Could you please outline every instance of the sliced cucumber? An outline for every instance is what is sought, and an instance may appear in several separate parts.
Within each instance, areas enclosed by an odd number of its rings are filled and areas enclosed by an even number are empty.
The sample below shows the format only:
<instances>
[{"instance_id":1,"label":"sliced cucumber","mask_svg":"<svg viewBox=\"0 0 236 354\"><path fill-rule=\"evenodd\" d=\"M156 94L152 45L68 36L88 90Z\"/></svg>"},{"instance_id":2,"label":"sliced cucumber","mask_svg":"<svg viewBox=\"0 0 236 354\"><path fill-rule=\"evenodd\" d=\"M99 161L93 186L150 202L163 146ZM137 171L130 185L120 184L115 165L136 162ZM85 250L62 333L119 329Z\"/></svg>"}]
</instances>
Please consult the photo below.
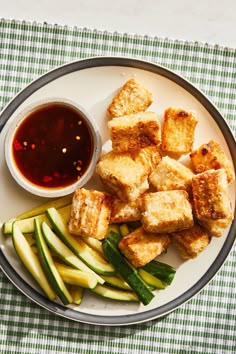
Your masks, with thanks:
<instances>
[{"instance_id":1,"label":"sliced cucumber","mask_svg":"<svg viewBox=\"0 0 236 354\"><path fill-rule=\"evenodd\" d=\"M69 291L71 295L72 299L72 302L77 305L80 305L82 301L84 290L84 289L78 286L70 285L69 287Z\"/></svg>"},{"instance_id":2,"label":"sliced cucumber","mask_svg":"<svg viewBox=\"0 0 236 354\"><path fill-rule=\"evenodd\" d=\"M24 234L25 238L31 247L35 245L36 247L35 239L33 234L25 234L25 236Z\"/></svg>"},{"instance_id":3,"label":"sliced cucumber","mask_svg":"<svg viewBox=\"0 0 236 354\"><path fill-rule=\"evenodd\" d=\"M12 226L14 221L21 231L21 232L25 234L34 232L34 222L35 216L28 218L20 220L15 219L13 220L8 221L3 224L3 234L5 235L12 234ZM69 205L59 209L58 210L58 211L66 224L67 223L69 219L70 215L71 206ZM37 216L40 222L45 221L49 222L45 213Z\"/></svg>"},{"instance_id":4,"label":"sliced cucumber","mask_svg":"<svg viewBox=\"0 0 236 354\"><path fill-rule=\"evenodd\" d=\"M16 224L13 224L13 233L12 238L14 247L19 257L26 268L30 273L40 287L50 300L52 300L57 296L47 279L37 256L32 250L29 244L24 236Z\"/></svg>"},{"instance_id":5,"label":"sliced cucumber","mask_svg":"<svg viewBox=\"0 0 236 354\"><path fill-rule=\"evenodd\" d=\"M165 285L161 280L149 273L142 269L141 270L140 268L138 272L140 276L144 281L144 282L155 289L165 289L166 286Z\"/></svg>"},{"instance_id":6,"label":"sliced cucumber","mask_svg":"<svg viewBox=\"0 0 236 354\"><path fill-rule=\"evenodd\" d=\"M83 241L89 246L96 251L103 255L102 244L102 242L100 240L96 239L93 237L84 237L86 236L82 237Z\"/></svg>"},{"instance_id":7,"label":"sliced cucumber","mask_svg":"<svg viewBox=\"0 0 236 354\"><path fill-rule=\"evenodd\" d=\"M21 232L25 234L32 233L34 232L34 221L35 217L33 217L29 218L20 220L15 219L14 221L8 221L3 224L3 234L5 235L12 234L13 230L13 222L18 227ZM40 221L42 221L46 219L46 215L44 214L40 215L38 215L39 222Z\"/></svg>"},{"instance_id":8,"label":"sliced cucumber","mask_svg":"<svg viewBox=\"0 0 236 354\"><path fill-rule=\"evenodd\" d=\"M38 249L39 257L40 261L45 272L50 282L58 296L64 305L68 305L68 304L72 303L72 298L61 277L57 269L56 268L49 250L47 245L44 239L39 220L36 217L34 221L35 229L35 236Z\"/></svg>"},{"instance_id":9,"label":"sliced cucumber","mask_svg":"<svg viewBox=\"0 0 236 354\"><path fill-rule=\"evenodd\" d=\"M83 271L88 272L95 276L97 280L100 284L104 284L104 280L89 267L79 258L64 244L61 240L51 229L47 224L46 222L42 222L42 231L46 241L48 245L55 254L66 263L71 266L78 269Z\"/></svg>"},{"instance_id":10,"label":"sliced cucumber","mask_svg":"<svg viewBox=\"0 0 236 354\"><path fill-rule=\"evenodd\" d=\"M145 265L140 268L142 269L168 284L171 284L175 276L176 270L176 269L169 265L161 262L155 261L157 260L152 260L152 261Z\"/></svg>"},{"instance_id":11,"label":"sliced cucumber","mask_svg":"<svg viewBox=\"0 0 236 354\"><path fill-rule=\"evenodd\" d=\"M115 270L112 264L108 263L104 257L100 254L87 245L82 239L73 237L69 232L59 212L54 208L48 208L46 213L56 233L67 246L75 254L81 259L93 270L97 273L103 275L111 275L115 273Z\"/></svg>"},{"instance_id":12,"label":"sliced cucumber","mask_svg":"<svg viewBox=\"0 0 236 354\"><path fill-rule=\"evenodd\" d=\"M103 250L106 257L109 261L113 264L117 271L130 286L133 290L138 296L141 302L145 305L149 304L152 299L153 299L154 295L146 285L138 274L137 270L133 269L120 253L116 245L112 236L114 232L110 232L107 238L103 242Z\"/></svg>"},{"instance_id":13,"label":"sliced cucumber","mask_svg":"<svg viewBox=\"0 0 236 354\"><path fill-rule=\"evenodd\" d=\"M94 293L103 297L115 300L126 301L135 302L139 302L139 298L138 297L134 292L130 291L126 291L112 288L105 285L97 285L94 289L90 290Z\"/></svg>"},{"instance_id":14,"label":"sliced cucumber","mask_svg":"<svg viewBox=\"0 0 236 354\"><path fill-rule=\"evenodd\" d=\"M29 210L25 212L20 214L16 217L18 221L19 220L20 220L28 218L42 214L44 214L47 208L54 207L57 209L64 207L68 205L71 205L72 201L72 196L70 195L55 200L51 200L39 206Z\"/></svg>"},{"instance_id":15,"label":"sliced cucumber","mask_svg":"<svg viewBox=\"0 0 236 354\"><path fill-rule=\"evenodd\" d=\"M122 236L123 237L127 236L130 232L128 227L127 224L121 224L120 227L120 233Z\"/></svg>"},{"instance_id":16,"label":"sliced cucumber","mask_svg":"<svg viewBox=\"0 0 236 354\"><path fill-rule=\"evenodd\" d=\"M61 276L63 280L66 284L81 286L81 287L86 288L93 289L97 284L98 283L96 278L93 274L76 269L57 263L55 263L56 268Z\"/></svg>"},{"instance_id":17,"label":"sliced cucumber","mask_svg":"<svg viewBox=\"0 0 236 354\"><path fill-rule=\"evenodd\" d=\"M102 276L102 277L105 281L107 284L111 285L120 289L129 290L131 290L131 288L121 277L117 276L113 275L115 276Z\"/></svg>"},{"instance_id":18,"label":"sliced cucumber","mask_svg":"<svg viewBox=\"0 0 236 354\"><path fill-rule=\"evenodd\" d=\"M117 224L111 223L113 224L109 224L107 232L107 236L110 232L111 231L112 231L118 234L120 234L120 229L118 224Z\"/></svg>"}]
</instances>

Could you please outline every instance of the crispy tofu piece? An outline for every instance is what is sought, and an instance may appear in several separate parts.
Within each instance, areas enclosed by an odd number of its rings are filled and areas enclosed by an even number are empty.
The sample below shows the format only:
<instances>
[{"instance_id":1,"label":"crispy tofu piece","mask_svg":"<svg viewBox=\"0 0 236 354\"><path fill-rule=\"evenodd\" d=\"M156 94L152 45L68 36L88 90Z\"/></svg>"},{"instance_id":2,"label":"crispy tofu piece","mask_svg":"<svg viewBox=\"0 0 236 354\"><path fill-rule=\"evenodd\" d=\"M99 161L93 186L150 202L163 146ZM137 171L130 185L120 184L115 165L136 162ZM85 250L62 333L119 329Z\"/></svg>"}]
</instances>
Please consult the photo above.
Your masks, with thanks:
<instances>
[{"instance_id":1,"label":"crispy tofu piece","mask_svg":"<svg viewBox=\"0 0 236 354\"><path fill-rule=\"evenodd\" d=\"M193 218L191 205L188 198L188 193L183 190L174 190L170 191L164 191L152 193L147 193L142 196L141 215L141 221L144 228L146 232L161 233L167 233L174 232L182 230L187 229L193 226Z\"/></svg>"},{"instance_id":2,"label":"crispy tofu piece","mask_svg":"<svg viewBox=\"0 0 236 354\"><path fill-rule=\"evenodd\" d=\"M149 188L148 179L148 174L146 170L142 164L133 160L130 154L118 154L112 151L101 157L96 169L102 181L109 191L118 196L121 200L126 201L131 201L135 200Z\"/></svg>"},{"instance_id":3,"label":"crispy tofu piece","mask_svg":"<svg viewBox=\"0 0 236 354\"><path fill-rule=\"evenodd\" d=\"M148 263L162 253L167 248L170 243L170 237L166 234L156 234L145 232L142 226L128 235L122 238L119 243L119 249L130 262L134 267L140 267Z\"/></svg>"},{"instance_id":4,"label":"crispy tofu piece","mask_svg":"<svg viewBox=\"0 0 236 354\"><path fill-rule=\"evenodd\" d=\"M126 152L136 150L147 146L154 145L159 145L161 141L161 128L156 113L150 112L143 112L128 116L124 116L116 118L108 122L108 126L112 143L112 147L115 152Z\"/></svg>"},{"instance_id":5,"label":"crispy tofu piece","mask_svg":"<svg viewBox=\"0 0 236 354\"><path fill-rule=\"evenodd\" d=\"M147 147L146 147L134 152L132 156L135 161L138 162L142 163L145 168L148 172L149 175L153 169L158 165L161 160L161 156L158 150L157 146L152 145Z\"/></svg>"},{"instance_id":6,"label":"crispy tofu piece","mask_svg":"<svg viewBox=\"0 0 236 354\"><path fill-rule=\"evenodd\" d=\"M108 112L110 113L111 117L117 117L125 115L129 115L144 111L150 106L153 101L153 96L151 92L141 83L135 79L129 79L124 85L113 99L111 103L108 108Z\"/></svg>"},{"instance_id":7,"label":"crispy tofu piece","mask_svg":"<svg viewBox=\"0 0 236 354\"><path fill-rule=\"evenodd\" d=\"M230 225L233 219L233 215L232 213L229 217L222 219L213 220L209 220L199 221L201 224L206 230L210 236L219 237L221 237L226 228Z\"/></svg>"},{"instance_id":8,"label":"crispy tofu piece","mask_svg":"<svg viewBox=\"0 0 236 354\"><path fill-rule=\"evenodd\" d=\"M102 239L106 237L107 232L110 219L112 200L112 196L104 192L97 191L93 190L88 190L81 188L83 189L77 189L74 193L72 201L71 214L68 227L69 230L72 234L82 236L88 236L93 237L97 239Z\"/></svg>"},{"instance_id":9,"label":"crispy tofu piece","mask_svg":"<svg viewBox=\"0 0 236 354\"><path fill-rule=\"evenodd\" d=\"M209 170L194 176L192 180L192 188L194 204L195 211L197 216L198 220L212 220L228 218L232 213L228 187L227 177L226 173L224 169L217 170Z\"/></svg>"},{"instance_id":10,"label":"crispy tofu piece","mask_svg":"<svg viewBox=\"0 0 236 354\"><path fill-rule=\"evenodd\" d=\"M141 218L141 214L140 207L141 199L139 198L133 201L127 203L127 202L122 201L118 198L114 197L113 199L111 213L110 222L113 223L123 223L140 220Z\"/></svg>"},{"instance_id":11,"label":"crispy tofu piece","mask_svg":"<svg viewBox=\"0 0 236 354\"><path fill-rule=\"evenodd\" d=\"M178 155L185 154L191 152L194 140L194 136L195 128L198 122L198 121L191 112L188 112L182 109L168 108L165 112L164 116L164 120L162 134L162 142L161 146L162 150L171 153L180 154Z\"/></svg>"},{"instance_id":12,"label":"crispy tofu piece","mask_svg":"<svg viewBox=\"0 0 236 354\"><path fill-rule=\"evenodd\" d=\"M206 249L206 248L210 242L211 239L207 233L200 225L196 224L192 227L192 228L173 233L171 235L171 241L177 249L179 252L180 256L184 259L196 258L202 251Z\"/></svg>"},{"instance_id":13,"label":"crispy tofu piece","mask_svg":"<svg viewBox=\"0 0 236 354\"><path fill-rule=\"evenodd\" d=\"M190 190L193 175L192 171L181 163L167 156L165 156L149 176L149 181L158 191L177 190Z\"/></svg>"},{"instance_id":14,"label":"crispy tofu piece","mask_svg":"<svg viewBox=\"0 0 236 354\"><path fill-rule=\"evenodd\" d=\"M193 167L196 173L201 173L208 170L213 169L217 170L223 168L226 170L227 175L228 183L232 183L235 179L235 175L232 163L228 158L225 153L222 149L220 145L213 140L211 140L207 143L202 145L197 149L193 151L190 155Z\"/></svg>"}]
</instances>

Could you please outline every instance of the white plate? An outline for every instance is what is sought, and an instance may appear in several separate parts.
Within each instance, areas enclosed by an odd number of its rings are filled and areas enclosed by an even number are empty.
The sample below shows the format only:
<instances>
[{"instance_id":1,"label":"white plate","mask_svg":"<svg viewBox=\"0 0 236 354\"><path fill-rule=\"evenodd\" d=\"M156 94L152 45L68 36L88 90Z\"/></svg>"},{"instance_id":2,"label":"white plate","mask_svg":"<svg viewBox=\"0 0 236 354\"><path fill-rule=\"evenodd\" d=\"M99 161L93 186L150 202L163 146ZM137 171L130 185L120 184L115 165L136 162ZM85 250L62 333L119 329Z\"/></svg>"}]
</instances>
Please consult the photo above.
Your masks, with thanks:
<instances>
[{"instance_id":1,"label":"white plate","mask_svg":"<svg viewBox=\"0 0 236 354\"><path fill-rule=\"evenodd\" d=\"M127 79L135 77L141 81L153 92L154 101L149 109L157 112L161 121L165 109L170 106L183 108L194 111L199 120L196 130L194 148L212 139L217 141L236 166L236 147L233 135L225 121L217 109L203 94L187 81L174 73L160 66L138 60L123 58L100 57L78 61L56 68L33 82L20 92L8 105L1 114L0 121L0 150L3 152L4 138L10 122L21 109L37 100L52 96L63 97L77 101L95 117L102 136L103 145L109 140L107 125L108 120L106 109L114 95ZM209 246L197 259L185 261L181 260L173 248L168 250L167 254L162 255L159 259L177 268L176 276L172 284L163 291L157 291L154 300L147 306L136 304L112 301L87 293L79 307L73 306L66 307L60 304L47 300L38 289L24 270L14 251L10 237L1 236L0 263L3 271L13 283L27 296L35 302L52 312L70 319L92 324L111 325L123 325L141 322L162 316L172 311L199 292L211 279L219 269L225 260L235 240L236 220L221 238L213 238ZM0 219L1 223L28 209L45 201L39 197L35 197L19 187L12 178L7 168L3 153L0 157L0 198L2 207ZM98 179L95 175L86 187L101 188ZM233 208L235 209L235 186L231 185L230 190Z\"/></svg>"}]
</instances>

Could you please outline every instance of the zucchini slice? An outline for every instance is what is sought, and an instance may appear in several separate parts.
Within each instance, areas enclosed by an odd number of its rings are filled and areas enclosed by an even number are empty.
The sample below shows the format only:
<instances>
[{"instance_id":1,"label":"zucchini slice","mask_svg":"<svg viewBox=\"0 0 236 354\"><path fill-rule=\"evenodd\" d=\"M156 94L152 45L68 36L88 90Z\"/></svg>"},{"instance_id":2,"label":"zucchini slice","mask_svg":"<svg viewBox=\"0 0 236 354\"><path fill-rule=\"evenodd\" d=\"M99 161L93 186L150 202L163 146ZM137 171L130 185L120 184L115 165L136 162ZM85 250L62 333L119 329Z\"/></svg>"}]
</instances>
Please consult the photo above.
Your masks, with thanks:
<instances>
[{"instance_id":1,"label":"zucchini slice","mask_svg":"<svg viewBox=\"0 0 236 354\"><path fill-rule=\"evenodd\" d=\"M97 280L100 284L104 284L104 280L89 267L79 258L64 244L61 240L51 229L46 222L42 222L42 226L41 224L43 234L46 241L51 250L60 258L67 264L73 267L86 272L90 273L95 276Z\"/></svg>"},{"instance_id":2,"label":"zucchini slice","mask_svg":"<svg viewBox=\"0 0 236 354\"><path fill-rule=\"evenodd\" d=\"M78 286L70 285L69 287L69 291L71 295L73 304L80 305L82 301L84 290L83 288Z\"/></svg>"},{"instance_id":3,"label":"zucchini slice","mask_svg":"<svg viewBox=\"0 0 236 354\"><path fill-rule=\"evenodd\" d=\"M16 219L8 221L3 224L3 233L4 235L8 235L12 234L12 226L15 221L16 224L22 233L26 234L29 233L34 233L34 222L35 216L33 216L28 218L20 220ZM67 223L69 219L70 215L71 205L68 205L64 207L57 210L60 214L65 223ZM41 214L36 217L38 218L40 222L45 221L49 222L47 218L46 214Z\"/></svg>"},{"instance_id":4,"label":"zucchini slice","mask_svg":"<svg viewBox=\"0 0 236 354\"><path fill-rule=\"evenodd\" d=\"M12 236L13 244L17 254L26 268L46 295L51 300L55 299L56 295L55 291L53 289L47 279L37 256L32 250L24 235L21 232L17 225L13 223L13 234Z\"/></svg>"},{"instance_id":5,"label":"zucchini slice","mask_svg":"<svg viewBox=\"0 0 236 354\"><path fill-rule=\"evenodd\" d=\"M113 265L106 260L101 254L97 252L86 244L83 240L78 237L76 238L70 234L59 212L54 208L48 208L46 213L56 233L72 252L81 259L93 270L97 273L101 275L113 275L115 272Z\"/></svg>"},{"instance_id":6,"label":"zucchini slice","mask_svg":"<svg viewBox=\"0 0 236 354\"><path fill-rule=\"evenodd\" d=\"M13 223L16 225L23 234L33 233L34 231L34 221L35 217L31 217L26 219L18 220L17 219L8 221L3 224L3 234L6 235L11 235L13 231ZM46 215L44 214L37 216L37 218L41 221L42 221L46 219Z\"/></svg>"},{"instance_id":7,"label":"zucchini slice","mask_svg":"<svg viewBox=\"0 0 236 354\"><path fill-rule=\"evenodd\" d=\"M127 291L116 289L113 288L105 285L97 285L94 289L90 290L94 293L103 297L108 298L114 300L126 301L135 302L139 302L139 298L138 297L135 293L131 291Z\"/></svg>"},{"instance_id":8,"label":"zucchini slice","mask_svg":"<svg viewBox=\"0 0 236 354\"><path fill-rule=\"evenodd\" d=\"M128 227L127 224L121 224L119 228L120 228L120 233L122 237L123 237L127 236L130 232Z\"/></svg>"},{"instance_id":9,"label":"zucchini slice","mask_svg":"<svg viewBox=\"0 0 236 354\"><path fill-rule=\"evenodd\" d=\"M85 288L92 289L98 284L96 277L93 274L69 267L59 263L55 263L56 268L61 276L63 280L66 284L75 285Z\"/></svg>"},{"instance_id":10,"label":"zucchini slice","mask_svg":"<svg viewBox=\"0 0 236 354\"><path fill-rule=\"evenodd\" d=\"M131 267L121 254L118 248L113 239L113 235L118 236L112 232L110 232L107 239L103 240L103 250L106 257L114 266L117 271L130 286L137 295L142 303L145 305L149 304L154 297L154 295L143 281L136 270Z\"/></svg>"},{"instance_id":11,"label":"zucchini slice","mask_svg":"<svg viewBox=\"0 0 236 354\"><path fill-rule=\"evenodd\" d=\"M93 249L103 255L102 244L102 242L100 240L96 239L93 237L88 237L82 236L84 237L81 237L84 242Z\"/></svg>"},{"instance_id":12,"label":"zucchini slice","mask_svg":"<svg viewBox=\"0 0 236 354\"><path fill-rule=\"evenodd\" d=\"M152 260L152 261L145 265L140 268L142 269L156 277L169 285L171 284L175 276L176 270L176 269L169 265L165 263L160 262L155 260Z\"/></svg>"},{"instance_id":13,"label":"zucchini slice","mask_svg":"<svg viewBox=\"0 0 236 354\"><path fill-rule=\"evenodd\" d=\"M41 226L39 221L36 217L34 222L35 228L35 236L38 249L39 257L40 260L43 268L50 282L58 296L64 305L68 305L68 304L72 303L72 298L61 277L57 269L56 268L53 260L47 245L44 239L43 234L41 230Z\"/></svg>"},{"instance_id":14,"label":"zucchini slice","mask_svg":"<svg viewBox=\"0 0 236 354\"><path fill-rule=\"evenodd\" d=\"M142 269L139 269L138 272L140 276L144 281L146 283L150 286L154 288L155 289L165 289L166 286L165 285L161 280L149 273Z\"/></svg>"},{"instance_id":15,"label":"zucchini slice","mask_svg":"<svg viewBox=\"0 0 236 354\"><path fill-rule=\"evenodd\" d=\"M131 288L121 277L117 275L112 275L114 276L102 276L106 283L113 286L114 287L125 290L131 290Z\"/></svg>"},{"instance_id":16,"label":"zucchini slice","mask_svg":"<svg viewBox=\"0 0 236 354\"><path fill-rule=\"evenodd\" d=\"M57 209L64 207L68 205L71 205L72 200L72 196L70 195L55 200L51 200L41 205L31 209L18 215L15 219L20 220L28 218L42 214L44 214L47 208L54 207Z\"/></svg>"}]
</instances>

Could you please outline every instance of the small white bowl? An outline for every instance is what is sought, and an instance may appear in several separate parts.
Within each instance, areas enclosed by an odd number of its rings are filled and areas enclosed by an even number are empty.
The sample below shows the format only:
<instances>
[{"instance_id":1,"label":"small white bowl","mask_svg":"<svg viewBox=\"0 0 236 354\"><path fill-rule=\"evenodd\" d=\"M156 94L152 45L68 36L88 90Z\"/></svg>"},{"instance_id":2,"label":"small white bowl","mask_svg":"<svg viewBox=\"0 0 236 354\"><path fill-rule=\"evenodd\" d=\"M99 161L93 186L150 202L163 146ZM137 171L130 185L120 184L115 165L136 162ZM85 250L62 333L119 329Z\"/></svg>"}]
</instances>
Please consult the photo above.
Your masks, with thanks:
<instances>
[{"instance_id":1,"label":"small white bowl","mask_svg":"<svg viewBox=\"0 0 236 354\"><path fill-rule=\"evenodd\" d=\"M102 143L98 127L89 113L77 103L67 99L61 98L50 98L41 100L30 105L19 113L12 121L6 134L4 147L5 151L5 157L7 165L12 176L19 185L30 193L43 197L51 198L64 196L73 193L75 189L83 187L89 180L92 176L95 170L97 161L101 153ZM69 185L56 187L44 187L31 182L19 169L14 158L13 149L13 143L16 132L26 118L27 118L35 111L51 104L57 104L66 106L76 112L82 119L89 131L92 143L91 149L92 148L90 160L88 167L78 180Z\"/></svg>"}]
</instances>

